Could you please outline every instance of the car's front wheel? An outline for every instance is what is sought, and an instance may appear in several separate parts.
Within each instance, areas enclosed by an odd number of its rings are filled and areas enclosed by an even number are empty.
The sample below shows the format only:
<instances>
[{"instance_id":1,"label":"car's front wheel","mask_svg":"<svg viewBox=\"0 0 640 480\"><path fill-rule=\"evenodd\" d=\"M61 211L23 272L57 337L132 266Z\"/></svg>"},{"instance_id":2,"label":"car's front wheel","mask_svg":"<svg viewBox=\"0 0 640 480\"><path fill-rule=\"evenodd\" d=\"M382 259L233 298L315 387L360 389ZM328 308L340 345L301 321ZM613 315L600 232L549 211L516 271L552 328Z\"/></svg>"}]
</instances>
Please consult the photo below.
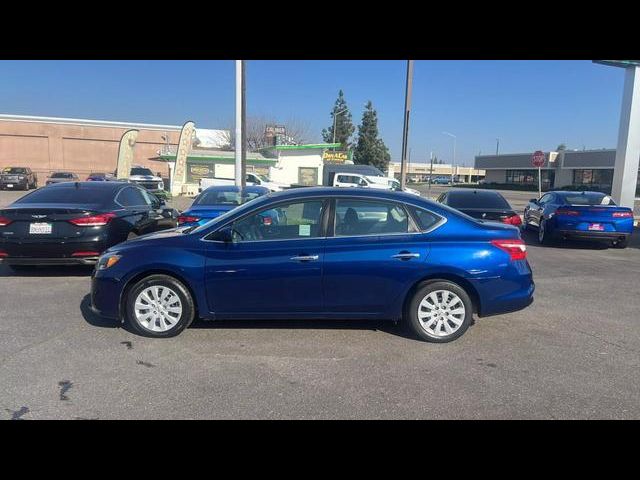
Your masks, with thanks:
<instances>
[{"instance_id":1,"label":"car's front wheel","mask_svg":"<svg viewBox=\"0 0 640 480\"><path fill-rule=\"evenodd\" d=\"M194 301L189 291L179 280L167 275L155 274L144 278L139 281L129 289L126 298L126 318L130 326L138 333L145 336L161 338L172 337L179 334L192 323L195 315Z\"/></svg>"},{"instance_id":2,"label":"car's front wheel","mask_svg":"<svg viewBox=\"0 0 640 480\"><path fill-rule=\"evenodd\" d=\"M429 342L444 343L457 339L466 331L472 322L473 306L471 299L465 290L453 282L443 280L425 283L417 289L411 301L405 314L407 323L415 334L421 339Z\"/></svg>"}]
</instances>

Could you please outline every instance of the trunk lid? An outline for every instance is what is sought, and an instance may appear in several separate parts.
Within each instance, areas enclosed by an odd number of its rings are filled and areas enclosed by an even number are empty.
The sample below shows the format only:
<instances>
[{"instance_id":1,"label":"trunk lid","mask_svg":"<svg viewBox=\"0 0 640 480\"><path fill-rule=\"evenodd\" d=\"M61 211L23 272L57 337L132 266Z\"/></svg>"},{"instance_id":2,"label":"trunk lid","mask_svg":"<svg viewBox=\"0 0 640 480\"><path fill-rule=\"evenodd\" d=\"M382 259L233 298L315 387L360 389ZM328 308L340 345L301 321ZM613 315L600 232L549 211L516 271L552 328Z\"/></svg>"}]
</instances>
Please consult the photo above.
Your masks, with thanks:
<instances>
[{"instance_id":1,"label":"trunk lid","mask_svg":"<svg viewBox=\"0 0 640 480\"><path fill-rule=\"evenodd\" d=\"M0 239L8 241L14 240L39 242L53 239L78 238L88 234L95 233L95 227L76 226L68 221L89 214L99 213L98 206L81 206L70 204L27 204L23 206L13 206L0 209L0 216L8 219L12 222L0 229Z\"/></svg>"}]
</instances>

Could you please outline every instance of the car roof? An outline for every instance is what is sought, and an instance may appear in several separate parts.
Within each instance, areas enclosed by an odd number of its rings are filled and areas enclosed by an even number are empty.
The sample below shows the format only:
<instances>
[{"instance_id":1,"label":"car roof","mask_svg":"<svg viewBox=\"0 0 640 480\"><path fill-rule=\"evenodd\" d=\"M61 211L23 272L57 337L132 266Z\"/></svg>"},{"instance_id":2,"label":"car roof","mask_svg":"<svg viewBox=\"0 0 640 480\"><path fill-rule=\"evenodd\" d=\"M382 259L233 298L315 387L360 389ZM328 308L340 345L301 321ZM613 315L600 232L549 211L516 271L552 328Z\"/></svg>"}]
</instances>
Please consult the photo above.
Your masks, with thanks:
<instances>
[{"instance_id":1,"label":"car roof","mask_svg":"<svg viewBox=\"0 0 640 480\"><path fill-rule=\"evenodd\" d=\"M332 197L376 198L392 200L411 203L419 202L434 203L426 199L412 194L385 189L369 188L320 187L295 187L283 191L270 193L268 196L274 199L284 199L295 197L300 197L300 198L321 196Z\"/></svg>"},{"instance_id":2,"label":"car roof","mask_svg":"<svg viewBox=\"0 0 640 480\"><path fill-rule=\"evenodd\" d=\"M493 190L477 189L469 189L459 188L457 189L452 189L447 192L450 194L455 194L458 196L466 194L468 195L491 196L496 196L503 197L501 193Z\"/></svg>"},{"instance_id":3,"label":"car roof","mask_svg":"<svg viewBox=\"0 0 640 480\"><path fill-rule=\"evenodd\" d=\"M70 182L54 183L44 188L51 189L53 188L58 189L69 188L96 189L116 189L128 185L135 186L131 183L122 181L110 182L100 182L82 181L77 182Z\"/></svg>"},{"instance_id":4,"label":"car roof","mask_svg":"<svg viewBox=\"0 0 640 480\"><path fill-rule=\"evenodd\" d=\"M238 192L240 189L240 187L233 185L214 185L216 186L211 186L205 189L202 193L206 192L219 191L229 192L230 191ZM253 186L249 185L251 186L246 186L242 189L244 192L265 194L270 191L268 188L260 186Z\"/></svg>"}]
</instances>

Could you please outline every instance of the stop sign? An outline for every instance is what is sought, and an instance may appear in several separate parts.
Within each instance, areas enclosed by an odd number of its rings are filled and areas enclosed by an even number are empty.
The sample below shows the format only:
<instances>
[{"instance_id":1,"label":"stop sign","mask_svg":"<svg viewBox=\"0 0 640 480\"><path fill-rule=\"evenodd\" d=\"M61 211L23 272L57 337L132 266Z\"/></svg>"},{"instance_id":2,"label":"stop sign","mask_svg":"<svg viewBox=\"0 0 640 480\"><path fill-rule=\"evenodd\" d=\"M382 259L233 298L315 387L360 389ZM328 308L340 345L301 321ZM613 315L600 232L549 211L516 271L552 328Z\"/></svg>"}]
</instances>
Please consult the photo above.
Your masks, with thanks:
<instances>
[{"instance_id":1,"label":"stop sign","mask_svg":"<svg viewBox=\"0 0 640 480\"><path fill-rule=\"evenodd\" d=\"M539 168L543 166L545 162L545 155L543 151L535 151L532 157L532 165L535 167Z\"/></svg>"}]
</instances>

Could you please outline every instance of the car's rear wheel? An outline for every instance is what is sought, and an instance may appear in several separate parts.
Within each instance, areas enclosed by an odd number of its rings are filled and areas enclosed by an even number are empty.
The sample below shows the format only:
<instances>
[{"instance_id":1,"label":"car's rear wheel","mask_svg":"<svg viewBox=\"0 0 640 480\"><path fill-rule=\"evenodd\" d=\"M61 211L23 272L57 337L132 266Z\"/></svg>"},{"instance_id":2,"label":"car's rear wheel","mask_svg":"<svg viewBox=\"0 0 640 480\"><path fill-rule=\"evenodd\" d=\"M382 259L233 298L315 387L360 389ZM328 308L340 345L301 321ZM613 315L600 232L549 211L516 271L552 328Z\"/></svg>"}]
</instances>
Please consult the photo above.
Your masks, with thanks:
<instances>
[{"instance_id":1,"label":"car's rear wheel","mask_svg":"<svg viewBox=\"0 0 640 480\"><path fill-rule=\"evenodd\" d=\"M154 274L140 280L128 290L126 298L126 318L130 326L138 333L145 336L158 338L171 337L179 334L192 323L195 315L195 309L193 300L187 288L179 281L173 277L166 275Z\"/></svg>"},{"instance_id":2,"label":"car's rear wheel","mask_svg":"<svg viewBox=\"0 0 640 480\"><path fill-rule=\"evenodd\" d=\"M552 243L552 239L551 232L549 232L548 227L546 220L542 219L539 224L538 231L538 240L541 245L549 245Z\"/></svg>"},{"instance_id":3,"label":"car's rear wheel","mask_svg":"<svg viewBox=\"0 0 640 480\"><path fill-rule=\"evenodd\" d=\"M444 281L434 281L426 283L417 289L411 301L405 314L405 319L412 330L420 339L430 342L441 343L449 342L458 338L466 331L472 322L473 306L471 299L465 290L454 282Z\"/></svg>"},{"instance_id":4,"label":"car's rear wheel","mask_svg":"<svg viewBox=\"0 0 640 480\"><path fill-rule=\"evenodd\" d=\"M627 248L628 244L628 239L626 238L625 238L612 242L612 246L615 248L623 249Z\"/></svg>"}]
</instances>

